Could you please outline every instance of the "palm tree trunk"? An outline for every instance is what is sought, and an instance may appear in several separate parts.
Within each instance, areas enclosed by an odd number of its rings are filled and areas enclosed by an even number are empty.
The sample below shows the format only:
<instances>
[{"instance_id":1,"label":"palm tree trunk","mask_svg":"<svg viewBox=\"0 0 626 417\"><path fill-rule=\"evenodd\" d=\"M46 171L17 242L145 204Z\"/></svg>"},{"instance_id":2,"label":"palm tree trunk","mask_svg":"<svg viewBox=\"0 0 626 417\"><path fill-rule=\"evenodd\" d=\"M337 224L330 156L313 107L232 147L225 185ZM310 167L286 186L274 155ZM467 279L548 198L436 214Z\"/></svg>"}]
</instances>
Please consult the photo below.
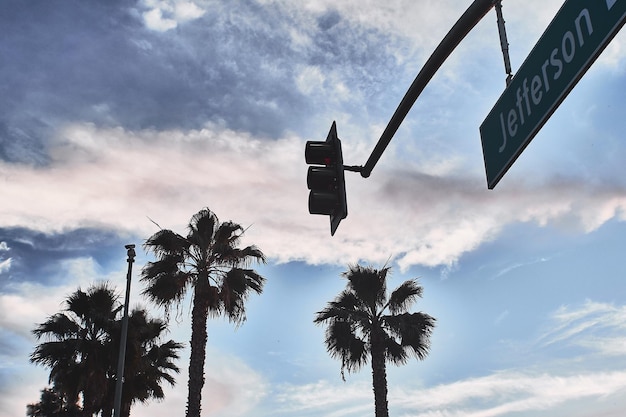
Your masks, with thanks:
<instances>
[{"instance_id":1,"label":"palm tree trunk","mask_svg":"<svg viewBox=\"0 0 626 417\"><path fill-rule=\"evenodd\" d=\"M384 354L384 349L378 329L373 329L371 336L372 373L373 381L373 386L375 405L375 417L388 417L387 384L386 371L386 366Z\"/></svg>"},{"instance_id":2,"label":"palm tree trunk","mask_svg":"<svg viewBox=\"0 0 626 417\"><path fill-rule=\"evenodd\" d=\"M188 391L187 412L186 417L200 417L201 405L201 392L205 381L204 376L204 369L206 352L207 334L207 325L208 307L209 303L208 296L209 287L206 280L200 277L194 288L194 296L192 312L192 331L190 345L191 348L190 357Z\"/></svg>"}]
</instances>

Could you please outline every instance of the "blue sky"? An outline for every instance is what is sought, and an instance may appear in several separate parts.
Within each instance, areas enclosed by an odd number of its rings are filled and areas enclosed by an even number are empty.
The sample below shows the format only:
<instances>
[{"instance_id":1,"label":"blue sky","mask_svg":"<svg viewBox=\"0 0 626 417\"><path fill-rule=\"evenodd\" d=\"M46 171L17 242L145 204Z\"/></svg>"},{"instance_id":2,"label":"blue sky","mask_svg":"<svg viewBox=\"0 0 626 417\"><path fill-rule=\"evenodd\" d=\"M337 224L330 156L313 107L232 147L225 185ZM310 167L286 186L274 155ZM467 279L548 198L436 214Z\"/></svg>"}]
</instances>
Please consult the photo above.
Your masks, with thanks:
<instances>
[{"instance_id":1,"label":"blue sky","mask_svg":"<svg viewBox=\"0 0 626 417\"><path fill-rule=\"evenodd\" d=\"M355 263L393 267L390 287L417 276L425 291L415 308L438 318L427 360L388 369L390 412L397 417L621 416L626 406L626 304L623 256L626 239L625 119L626 36L620 32L493 191L487 189L478 128L506 86L494 10L489 13L465 39L428 85L368 179L346 172L349 214L331 239L327 217L308 215L304 145L307 140L324 140L332 122L336 120L346 165L363 165L400 100L429 55L471 2L456 0L341 0L250 0L246 1L176 0L93 1L3 0L0 8L0 417L24 415L26 404L37 400L47 381L47 370L27 363L36 342L29 331L61 308L64 297L80 287L108 279L122 295L127 269L125 243L142 244L160 226L182 232L192 215L206 205L220 217L248 227L243 244L257 244L269 258L259 270L268 280L263 294L250 300L247 323L237 329L219 319L210 322L203 415L226 417L274 416L351 417L373 414L370 369L340 379L340 363L326 355L322 328L313 324L314 315L345 286L339 274ZM558 0L503 1L514 74L563 2ZM182 415L185 408L188 349L184 351L177 386L166 391L165 401L132 408L133 417ZM171 338L189 342L189 299L170 323ZM140 248L133 272L132 305L142 304L139 270L151 258Z\"/></svg>"}]
</instances>

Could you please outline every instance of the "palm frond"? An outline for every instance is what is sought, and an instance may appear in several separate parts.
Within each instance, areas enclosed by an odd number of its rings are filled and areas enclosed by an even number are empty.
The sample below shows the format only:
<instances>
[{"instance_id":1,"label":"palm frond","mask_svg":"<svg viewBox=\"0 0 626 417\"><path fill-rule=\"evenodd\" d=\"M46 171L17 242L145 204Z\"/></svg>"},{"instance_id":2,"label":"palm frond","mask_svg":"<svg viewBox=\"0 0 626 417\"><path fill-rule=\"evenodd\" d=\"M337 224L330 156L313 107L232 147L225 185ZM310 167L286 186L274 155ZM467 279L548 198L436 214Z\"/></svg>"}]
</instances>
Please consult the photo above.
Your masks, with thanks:
<instances>
[{"instance_id":1,"label":"palm frond","mask_svg":"<svg viewBox=\"0 0 626 417\"><path fill-rule=\"evenodd\" d=\"M134 308L129 315L129 332L133 331L133 338L129 339L135 339L138 344L143 345L153 340L158 339L163 332L166 331L167 327L166 323L162 320L148 317L146 310L142 308Z\"/></svg>"},{"instance_id":2,"label":"palm frond","mask_svg":"<svg viewBox=\"0 0 626 417\"><path fill-rule=\"evenodd\" d=\"M193 282L194 275L186 272L177 270L169 274L163 273L150 277L148 286L143 290L142 294L148 297L149 300L162 307L167 307L173 304L177 304L184 298L189 284Z\"/></svg>"},{"instance_id":3,"label":"palm frond","mask_svg":"<svg viewBox=\"0 0 626 417\"><path fill-rule=\"evenodd\" d=\"M216 214L207 208L205 208L192 217L190 224L197 233L203 236L206 236L208 240L212 239L216 229L216 226L219 225L219 220Z\"/></svg>"},{"instance_id":4,"label":"palm frond","mask_svg":"<svg viewBox=\"0 0 626 417\"><path fill-rule=\"evenodd\" d=\"M241 254L241 249L237 248L240 239L242 230L241 226L232 222L226 222L221 224L216 231L211 249L211 255L213 266L228 266L233 267L246 265L252 259L248 259Z\"/></svg>"},{"instance_id":5,"label":"palm frond","mask_svg":"<svg viewBox=\"0 0 626 417\"><path fill-rule=\"evenodd\" d=\"M200 296L204 297L204 301L208 309L208 315L214 318L220 317L224 312L224 304L222 300L219 288L213 285L209 285L203 292L202 290L202 295L196 290L194 297Z\"/></svg>"},{"instance_id":6,"label":"palm frond","mask_svg":"<svg viewBox=\"0 0 626 417\"><path fill-rule=\"evenodd\" d=\"M60 340L66 339L78 334L80 327L75 321L71 319L65 314L57 313L50 317L43 323L37 326L32 332L38 339L44 338L45 337L49 339Z\"/></svg>"},{"instance_id":7,"label":"palm frond","mask_svg":"<svg viewBox=\"0 0 626 417\"><path fill-rule=\"evenodd\" d=\"M342 360L342 375L345 368L349 373L357 370L367 362L368 355L367 344L364 340L358 337L350 323L340 320L332 320L326 331L326 337L325 341L329 354L334 358Z\"/></svg>"},{"instance_id":8,"label":"palm frond","mask_svg":"<svg viewBox=\"0 0 626 417\"><path fill-rule=\"evenodd\" d=\"M222 282L222 292L226 292L235 294L238 296L244 297L251 291L260 294L262 293L265 280L266 279L253 270L249 269L236 268L232 268L227 271Z\"/></svg>"},{"instance_id":9,"label":"palm frond","mask_svg":"<svg viewBox=\"0 0 626 417\"><path fill-rule=\"evenodd\" d=\"M221 249L229 247L231 248L236 247L239 242L243 228L242 226L231 221L227 221L220 224L214 235L214 239L216 247Z\"/></svg>"},{"instance_id":10,"label":"palm frond","mask_svg":"<svg viewBox=\"0 0 626 417\"><path fill-rule=\"evenodd\" d=\"M191 219L188 226L188 233L187 240L194 245L196 245L206 251L213 243L216 230L216 228L219 224L219 220L216 215L216 214L207 208L204 208L194 215Z\"/></svg>"},{"instance_id":11,"label":"palm frond","mask_svg":"<svg viewBox=\"0 0 626 417\"><path fill-rule=\"evenodd\" d=\"M407 280L392 292L389 298L388 306L391 314L396 314L406 312L408 308L417 298L422 296L423 289L416 280Z\"/></svg>"},{"instance_id":12,"label":"palm frond","mask_svg":"<svg viewBox=\"0 0 626 417\"><path fill-rule=\"evenodd\" d=\"M49 367L53 367L62 364L68 365L76 363L77 357L77 353L81 343L76 339L68 339L70 340L53 341L42 343L38 345L30 356L30 362Z\"/></svg>"},{"instance_id":13,"label":"palm frond","mask_svg":"<svg viewBox=\"0 0 626 417\"><path fill-rule=\"evenodd\" d=\"M67 305L66 311L71 311L79 317L84 317L88 316L91 309L90 303L89 299L88 294L79 287L75 292L68 296L64 303Z\"/></svg>"},{"instance_id":14,"label":"palm frond","mask_svg":"<svg viewBox=\"0 0 626 417\"><path fill-rule=\"evenodd\" d=\"M147 250L153 252L158 257L169 254L182 254L186 252L190 245L189 241L182 236L168 229L162 229L157 232L147 239L143 246Z\"/></svg>"},{"instance_id":15,"label":"palm frond","mask_svg":"<svg viewBox=\"0 0 626 417\"><path fill-rule=\"evenodd\" d=\"M242 249L235 248L228 253L228 257L223 258L229 265L236 266L245 266L250 265L251 261L255 261L261 263L266 263L266 258L262 251L255 246L249 246Z\"/></svg>"},{"instance_id":16,"label":"palm frond","mask_svg":"<svg viewBox=\"0 0 626 417\"><path fill-rule=\"evenodd\" d=\"M329 302L326 308L316 313L316 317L313 323L320 324L331 319L337 319L351 322L360 327L363 332L367 331L372 321L372 316L368 309L351 290L344 290L331 302Z\"/></svg>"},{"instance_id":17,"label":"palm frond","mask_svg":"<svg viewBox=\"0 0 626 417\"><path fill-rule=\"evenodd\" d=\"M142 270L142 274L141 281L150 281L161 275L173 275L177 273L182 269L181 267L184 262L184 257L179 254L169 254L161 256L157 261L147 263Z\"/></svg>"},{"instance_id":18,"label":"palm frond","mask_svg":"<svg viewBox=\"0 0 626 417\"><path fill-rule=\"evenodd\" d=\"M87 318L99 328L105 329L108 325L115 317L120 310L119 305L118 296L108 283L104 282L99 284L94 285L89 288L86 293L82 293L76 300L71 296L67 299L68 310L83 318Z\"/></svg>"},{"instance_id":19,"label":"palm frond","mask_svg":"<svg viewBox=\"0 0 626 417\"><path fill-rule=\"evenodd\" d=\"M354 265L349 267L348 271L341 275L349 281L348 285L355 293L358 298L368 305L371 310L374 311L385 303L386 295L386 278L389 268L385 268L378 270L371 267L364 267L360 265Z\"/></svg>"},{"instance_id":20,"label":"palm frond","mask_svg":"<svg viewBox=\"0 0 626 417\"><path fill-rule=\"evenodd\" d=\"M401 365L406 363L408 361L409 357L408 353L406 349L402 344L397 342L393 337L389 337L389 335L385 335L384 342L383 342L385 350L385 359L397 365Z\"/></svg>"},{"instance_id":21,"label":"palm frond","mask_svg":"<svg viewBox=\"0 0 626 417\"><path fill-rule=\"evenodd\" d=\"M158 353L157 360L153 361L158 365L159 368L170 370L176 373L180 373L180 370L173 360L180 358L178 351L184 348L184 344L170 340L158 346Z\"/></svg>"},{"instance_id":22,"label":"palm frond","mask_svg":"<svg viewBox=\"0 0 626 417\"><path fill-rule=\"evenodd\" d=\"M220 289L220 297L226 313L230 321L237 324L243 323L246 319L245 312L245 303L251 291L261 295L265 279L253 270L237 268L231 268L224 276Z\"/></svg>"},{"instance_id":23,"label":"palm frond","mask_svg":"<svg viewBox=\"0 0 626 417\"><path fill-rule=\"evenodd\" d=\"M415 313L406 313L395 315L383 316L382 319L391 333L400 339L400 344L418 359L423 360L427 355L430 348L430 337L435 326L436 319L427 314L420 312Z\"/></svg>"}]
</instances>

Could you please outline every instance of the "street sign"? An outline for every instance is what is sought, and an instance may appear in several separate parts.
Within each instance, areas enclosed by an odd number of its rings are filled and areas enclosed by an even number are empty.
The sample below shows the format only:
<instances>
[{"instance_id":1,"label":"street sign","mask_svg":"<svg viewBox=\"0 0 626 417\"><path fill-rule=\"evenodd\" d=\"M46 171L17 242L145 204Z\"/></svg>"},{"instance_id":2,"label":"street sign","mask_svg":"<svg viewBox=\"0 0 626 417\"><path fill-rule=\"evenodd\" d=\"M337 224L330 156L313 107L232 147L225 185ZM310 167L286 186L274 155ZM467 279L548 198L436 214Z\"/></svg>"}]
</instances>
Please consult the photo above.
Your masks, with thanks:
<instances>
[{"instance_id":1,"label":"street sign","mask_svg":"<svg viewBox=\"0 0 626 417\"><path fill-rule=\"evenodd\" d=\"M626 22L626 0L566 0L554 18L480 127L481 136L488 188L493 189L506 172L616 34Z\"/></svg>"}]
</instances>

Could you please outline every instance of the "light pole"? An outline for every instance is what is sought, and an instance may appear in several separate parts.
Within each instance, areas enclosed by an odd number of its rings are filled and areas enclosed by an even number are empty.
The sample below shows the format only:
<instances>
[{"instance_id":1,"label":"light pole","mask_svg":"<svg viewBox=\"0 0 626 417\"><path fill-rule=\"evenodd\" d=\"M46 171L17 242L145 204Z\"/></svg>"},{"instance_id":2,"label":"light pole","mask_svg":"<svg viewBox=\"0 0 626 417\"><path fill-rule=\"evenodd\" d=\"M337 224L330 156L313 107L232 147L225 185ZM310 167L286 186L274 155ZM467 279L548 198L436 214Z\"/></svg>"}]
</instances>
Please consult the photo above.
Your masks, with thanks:
<instances>
[{"instance_id":1,"label":"light pole","mask_svg":"<svg viewBox=\"0 0 626 417\"><path fill-rule=\"evenodd\" d=\"M132 267L136 254L134 249L136 245L132 244L129 244L124 246L127 250L128 260L127 258L128 266L127 281L124 308L124 313L122 323L118 362L115 396L114 405L114 417L120 417L121 411L121 405L123 381L125 358L128 328L128 319L129 299L131 283Z\"/></svg>"}]
</instances>

